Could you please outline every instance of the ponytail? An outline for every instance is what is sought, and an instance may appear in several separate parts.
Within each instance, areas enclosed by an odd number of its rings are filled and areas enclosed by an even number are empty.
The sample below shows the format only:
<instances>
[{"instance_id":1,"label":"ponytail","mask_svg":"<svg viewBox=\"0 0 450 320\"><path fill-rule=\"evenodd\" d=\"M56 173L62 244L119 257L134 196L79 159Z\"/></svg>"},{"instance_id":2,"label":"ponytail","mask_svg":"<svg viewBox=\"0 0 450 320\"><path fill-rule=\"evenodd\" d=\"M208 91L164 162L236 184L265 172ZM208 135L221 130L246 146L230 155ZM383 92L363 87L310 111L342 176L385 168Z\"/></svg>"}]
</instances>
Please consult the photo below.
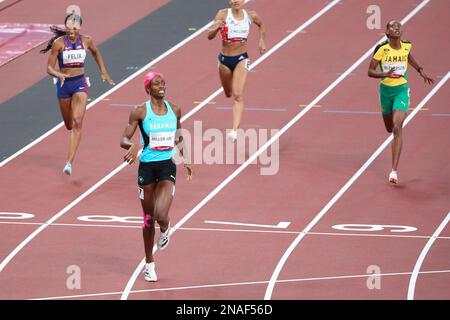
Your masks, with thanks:
<instances>
[{"instance_id":1,"label":"ponytail","mask_svg":"<svg viewBox=\"0 0 450 320\"><path fill-rule=\"evenodd\" d=\"M40 50L40 53L44 53L48 52L51 48L55 40L60 37L65 35L66 31L62 29L61 29L54 25L50 27L50 29L54 35L49 41L48 40L47 47L44 49ZM65 19L65 25L69 19L69 18L80 23L80 27L82 23L82 21L81 16L76 14L77 13L72 13L68 15L67 15Z\"/></svg>"},{"instance_id":2,"label":"ponytail","mask_svg":"<svg viewBox=\"0 0 450 320\"><path fill-rule=\"evenodd\" d=\"M48 40L47 47L44 49L40 50L40 53L44 53L48 52L51 48L55 40L60 37L66 34L65 30L63 30L59 28L56 26L51 26L50 29L54 35L49 41Z\"/></svg>"}]
</instances>

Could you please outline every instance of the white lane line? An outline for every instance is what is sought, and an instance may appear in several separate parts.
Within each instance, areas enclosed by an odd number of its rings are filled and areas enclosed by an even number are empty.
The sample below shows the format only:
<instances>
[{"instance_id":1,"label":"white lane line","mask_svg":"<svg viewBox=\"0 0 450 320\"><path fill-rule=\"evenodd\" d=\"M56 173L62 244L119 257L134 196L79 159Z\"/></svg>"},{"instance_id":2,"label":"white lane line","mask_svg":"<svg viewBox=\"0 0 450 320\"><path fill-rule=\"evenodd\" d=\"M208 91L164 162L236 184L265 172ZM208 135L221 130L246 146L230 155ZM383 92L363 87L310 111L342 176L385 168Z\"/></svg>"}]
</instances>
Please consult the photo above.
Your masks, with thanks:
<instances>
[{"instance_id":1,"label":"white lane line","mask_svg":"<svg viewBox=\"0 0 450 320\"><path fill-rule=\"evenodd\" d=\"M248 229L237 229L215 228L206 228L184 227L176 229L183 231L194 231L217 232L228 232L251 233L263 233L286 234L293 234L297 235L305 232L302 231L268 230ZM304 234L307 235L332 236L346 236L369 237L378 237L401 238L430 239L432 236L414 235L402 235L380 234L348 233L326 232L309 232ZM58 223L53 223L49 226L76 227L83 227L114 228L124 228L141 229L141 226L121 225L95 224L80 224ZM42 225L46 223L30 222L0 222L0 224L21 225ZM450 240L450 236L445 236L441 237L437 237L436 239L445 240ZM159 227L155 228L159 230Z\"/></svg>"},{"instance_id":2,"label":"white lane line","mask_svg":"<svg viewBox=\"0 0 450 320\"><path fill-rule=\"evenodd\" d=\"M152 289L134 290L129 293L143 293L167 291L189 290L194 289L199 289L223 287L256 285L266 284L270 281L264 280L260 281L223 283L204 285L198 285L179 287L175 287ZM305 278L299 278L280 280L276 281L279 283L292 283L312 281L340 280L361 278L362 279L374 276L372 274L361 274L357 275L335 276ZM77 295L48 297L29 299L30 300L43 300L66 299L71 299L93 297L117 295L121 294L123 292L106 292L104 293L83 294ZM377 276L382 276L386 277L410 275L412 272L398 272L392 273L377 274ZM420 272L420 274L435 274L450 273L450 270L434 270L432 271L428 271Z\"/></svg>"},{"instance_id":3,"label":"white lane line","mask_svg":"<svg viewBox=\"0 0 450 320\"><path fill-rule=\"evenodd\" d=\"M231 175L226 179L217 187L195 207L172 228L169 233L171 235L176 229L182 225L201 208L225 186L232 180L246 167L254 160L270 145L281 135L280 132L284 132L283 129L274 136L257 152ZM304 29L340 2L338 0L334 0L298 28L288 36L268 51L261 57L252 64L250 68L253 68L263 61ZM126 300L133 285L145 264L145 259L142 260L137 267L125 288L121 299ZM195 108L191 112L195 111L207 104L224 89L220 88L214 93ZM304 108L302 115L310 109ZM154 253L156 250L156 244L153 249ZM190 112L185 116L191 116Z\"/></svg>"},{"instance_id":4,"label":"white lane line","mask_svg":"<svg viewBox=\"0 0 450 320\"><path fill-rule=\"evenodd\" d=\"M10 253L0 264L0 273L5 267L22 248L48 226L92 193L112 177L128 165L128 163L124 162L106 176L99 181L55 215L31 234ZM258 64L269 56L275 52L274 48L278 49L283 45L289 40L293 38L292 34L284 39L273 48L267 52L254 63L254 65ZM179 121L183 122L188 118L194 114L193 110L197 111L211 100L212 95L183 117ZM339 0L335 0L310 19L314 21L339 2ZM143 72L143 69L126 79L131 79L137 76L138 74ZM146 66L147 68L163 58L159 58ZM99 101L107 95L105 93L94 101ZM306 22L306 23L299 27L298 30L305 27L311 23ZM206 29L212 22L201 29L201 30ZM124 85L123 82L115 87ZM201 206L197 205L198 208L204 205L203 201ZM142 152L142 148L139 152L139 156ZM180 221L180 225L184 223L184 221ZM176 229L171 229L171 234L174 230ZM135 273L139 273L139 271L135 271ZM187 42L187 39L182 42ZM153 249L156 250L156 245ZM182 45L178 45L177 48ZM193 212L194 208L191 212Z\"/></svg>"},{"instance_id":5,"label":"white lane line","mask_svg":"<svg viewBox=\"0 0 450 320\"><path fill-rule=\"evenodd\" d=\"M309 232L328 211L333 205L347 190L374 160L389 143L393 139L391 134L378 149L341 189L315 217L304 230L305 233ZM305 234L300 234L291 244L282 256L273 273L269 284L266 290L264 299L267 300L271 298L275 283L285 263L294 249L300 242L303 238ZM444 81L439 82L422 101L407 118L404 123L404 127L408 123L423 106L437 91L446 81L450 73L447 73L447 76ZM368 58L372 53L376 46L375 45L370 49L352 66L343 74L349 74L360 64ZM402 26L427 4L430 0L425 0L408 14L401 22Z\"/></svg>"},{"instance_id":6,"label":"white lane line","mask_svg":"<svg viewBox=\"0 0 450 320\"><path fill-rule=\"evenodd\" d=\"M286 229L290 224L290 222L280 222L276 225L270 225L256 224L242 223L230 222L218 221L214 221L206 220L205 223L214 224L237 225L235 226L249 226L254 227L269 228Z\"/></svg>"},{"instance_id":7,"label":"white lane line","mask_svg":"<svg viewBox=\"0 0 450 320\"><path fill-rule=\"evenodd\" d=\"M414 300L414 293L418 275L424 260L432 245L436 239L448 223L450 220L450 211L442 222L428 241L422 251L416 263L411 276L408 288L407 300Z\"/></svg>"}]
</instances>

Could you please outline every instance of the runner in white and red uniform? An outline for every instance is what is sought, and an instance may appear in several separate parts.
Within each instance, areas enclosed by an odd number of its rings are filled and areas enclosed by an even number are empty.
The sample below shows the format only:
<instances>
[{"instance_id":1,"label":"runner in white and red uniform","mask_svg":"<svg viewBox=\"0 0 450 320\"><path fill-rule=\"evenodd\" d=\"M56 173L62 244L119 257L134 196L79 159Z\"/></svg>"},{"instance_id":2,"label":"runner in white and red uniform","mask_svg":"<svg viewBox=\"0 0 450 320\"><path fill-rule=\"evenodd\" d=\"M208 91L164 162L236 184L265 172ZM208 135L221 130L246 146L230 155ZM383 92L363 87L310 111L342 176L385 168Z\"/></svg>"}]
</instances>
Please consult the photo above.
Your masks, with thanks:
<instances>
[{"instance_id":1,"label":"runner in white and red uniform","mask_svg":"<svg viewBox=\"0 0 450 320\"><path fill-rule=\"evenodd\" d=\"M250 31L250 27L252 23L256 24L259 28L259 48L261 55L266 51L265 38L265 27L261 18L257 15L255 11L244 9L245 0L228 0L230 8L220 9L216 15L214 23L209 30L208 39L210 40L214 39L220 30L222 41L222 47L221 52L218 57L219 61L219 72L220 78L226 97L234 97L232 130L227 134L230 140L235 141L237 137L237 131L241 122L244 106L243 93L246 81L249 64L249 57L247 53L247 39Z\"/></svg>"}]
</instances>

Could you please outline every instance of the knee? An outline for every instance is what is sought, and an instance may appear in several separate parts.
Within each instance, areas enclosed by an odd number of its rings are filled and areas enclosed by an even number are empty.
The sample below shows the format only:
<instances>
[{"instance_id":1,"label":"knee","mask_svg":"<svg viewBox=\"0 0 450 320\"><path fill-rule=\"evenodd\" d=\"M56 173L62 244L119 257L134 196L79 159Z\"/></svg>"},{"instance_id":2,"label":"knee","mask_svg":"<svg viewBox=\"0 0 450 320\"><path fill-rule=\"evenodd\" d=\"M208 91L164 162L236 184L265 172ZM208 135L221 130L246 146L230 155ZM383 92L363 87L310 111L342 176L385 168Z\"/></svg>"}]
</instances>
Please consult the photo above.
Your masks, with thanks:
<instances>
[{"instance_id":1,"label":"knee","mask_svg":"<svg viewBox=\"0 0 450 320\"><path fill-rule=\"evenodd\" d=\"M402 126L397 124L394 124L394 125L392 129L392 133L396 136L400 135L402 131Z\"/></svg>"},{"instance_id":2,"label":"knee","mask_svg":"<svg viewBox=\"0 0 450 320\"><path fill-rule=\"evenodd\" d=\"M391 126L386 125L386 128L387 132L392 133L393 131L393 127Z\"/></svg>"},{"instance_id":3,"label":"knee","mask_svg":"<svg viewBox=\"0 0 450 320\"><path fill-rule=\"evenodd\" d=\"M152 230L150 229L154 228L154 224L155 222L152 216L153 215L147 214L145 216L144 214L143 225L143 229L148 230Z\"/></svg>"},{"instance_id":4,"label":"knee","mask_svg":"<svg viewBox=\"0 0 450 320\"><path fill-rule=\"evenodd\" d=\"M71 131L73 127L72 123L67 122L69 121L64 121L64 122L66 129L70 131L70 129Z\"/></svg>"},{"instance_id":5,"label":"knee","mask_svg":"<svg viewBox=\"0 0 450 320\"><path fill-rule=\"evenodd\" d=\"M168 214L166 213L155 211L154 216L154 220L158 222L159 225L163 225L164 226L168 224L169 220Z\"/></svg>"},{"instance_id":6,"label":"knee","mask_svg":"<svg viewBox=\"0 0 450 320\"><path fill-rule=\"evenodd\" d=\"M233 97L234 101L239 102L243 102L244 98L243 100L243 96L242 92L233 92Z\"/></svg>"},{"instance_id":7,"label":"knee","mask_svg":"<svg viewBox=\"0 0 450 320\"><path fill-rule=\"evenodd\" d=\"M78 129L78 130L82 128L82 118L76 117L74 117L72 122L72 126L74 129Z\"/></svg>"}]
</instances>

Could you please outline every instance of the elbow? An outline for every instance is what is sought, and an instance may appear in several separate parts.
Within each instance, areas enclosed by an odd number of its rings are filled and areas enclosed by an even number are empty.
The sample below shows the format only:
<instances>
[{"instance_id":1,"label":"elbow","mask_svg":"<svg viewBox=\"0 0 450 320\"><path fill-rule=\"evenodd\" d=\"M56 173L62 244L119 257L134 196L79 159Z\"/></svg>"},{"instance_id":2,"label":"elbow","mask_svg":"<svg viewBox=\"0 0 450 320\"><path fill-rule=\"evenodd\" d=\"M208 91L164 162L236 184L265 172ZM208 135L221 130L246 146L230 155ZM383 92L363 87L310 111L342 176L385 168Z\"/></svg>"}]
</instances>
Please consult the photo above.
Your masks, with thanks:
<instances>
[{"instance_id":1,"label":"elbow","mask_svg":"<svg viewBox=\"0 0 450 320\"><path fill-rule=\"evenodd\" d=\"M48 65L46 71L48 75L53 76L52 68L49 66Z\"/></svg>"},{"instance_id":2,"label":"elbow","mask_svg":"<svg viewBox=\"0 0 450 320\"><path fill-rule=\"evenodd\" d=\"M127 145L126 144L125 139L123 136L122 139L120 141L120 147L126 149L127 149Z\"/></svg>"}]
</instances>

